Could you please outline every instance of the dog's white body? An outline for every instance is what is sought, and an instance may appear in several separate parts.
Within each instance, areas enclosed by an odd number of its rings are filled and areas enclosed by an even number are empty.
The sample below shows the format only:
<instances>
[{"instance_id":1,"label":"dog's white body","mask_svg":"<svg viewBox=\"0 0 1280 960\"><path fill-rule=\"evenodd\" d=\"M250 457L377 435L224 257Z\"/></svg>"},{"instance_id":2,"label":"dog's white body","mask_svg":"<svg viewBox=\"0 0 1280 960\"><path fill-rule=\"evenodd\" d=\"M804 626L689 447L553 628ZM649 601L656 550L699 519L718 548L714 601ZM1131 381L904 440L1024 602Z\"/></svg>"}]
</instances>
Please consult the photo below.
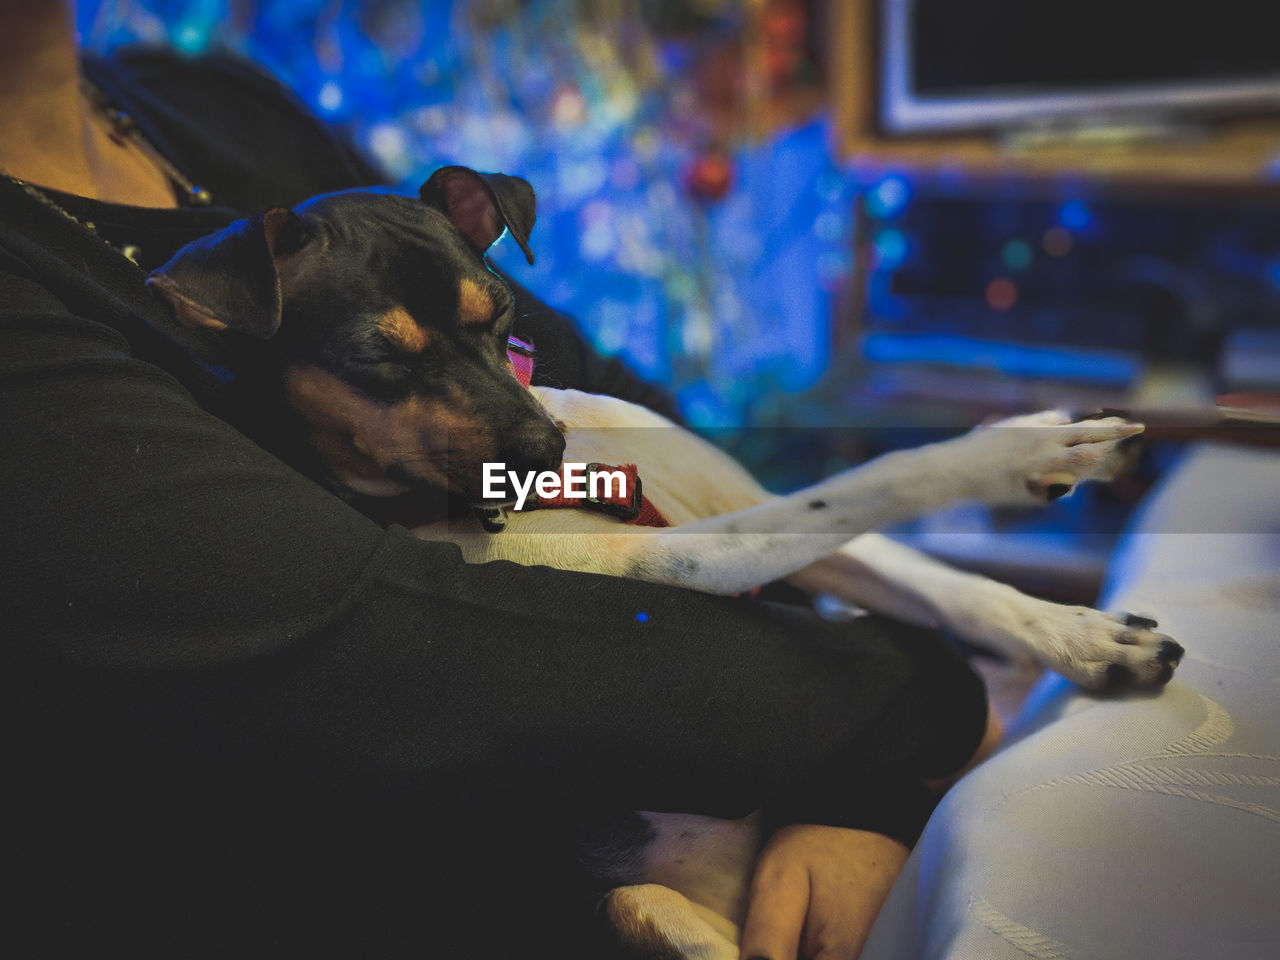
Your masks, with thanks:
<instances>
[{"instance_id":1,"label":"dog's white body","mask_svg":"<svg viewBox=\"0 0 1280 960\"><path fill-rule=\"evenodd\" d=\"M617 399L571 391L534 388L535 395L566 434L565 462L636 463L646 495L673 526L666 528L636 527L588 510L509 511L507 529L491 535L469 518L433 524L414 530L422 538L455 542L469 563L503 560L647 580L719 594L735 594L783 578L815 595L821 593L919 625L935 625L1019 660L1037 660L1087 687L1101 687L1111 664L1125 665L1140 682L1155 682L1162 666L1156 655L1162 636L1095 610L1041 601L983 577L951 569L872 531L965 500L1007 505L1043 503L1048 485L1111 478L1118 462L1117 441L1141 429L1114 419L1073 423L1058 411L1015 418L946 442L891 454L783 498L767 493L742 467L716 447L652 412ZM759 837L754 820L729 823L689 816L646 814L657 836L645 851L638 886L615 889L606 906L618 930L656 928L685 956L737 958L736 941Z\"/></svg>"},{"instance_id":2,"label":"dog's white body","mask_svg":"<svg viewBox=\"0 0 1280 960\"><path fill-rule=\"evenodd\" d=\"M812 594L824 593L913 624L944 627L962 638L995 649L1016 660L1040 662L1088 688L1102 687L1109 667L1118 663L1133 671L1139 683L1154 679L1161 665L1154 656L1161 637L1091 609L1041 601L983 577L954 570L872 531L965 500L996 504L1044 503L1046 484L1112 478L1118 464L1116 442L1142 429L1114 418L1072 424L1064 413L1050 412L1006 420L952 440L885 456L785 497L770 495L727 453L651 411L617 399L568 390L532 389L566 434L565 462L637 463L645 493L672 525L666 528L629 526L590 510L509 511L507 530L494 536L469 519L444 521L415 529L417 536L459 544L468 563L499 560L640 579L720 594L736 594L784 578Z\"/></svg>"}]
</instances>

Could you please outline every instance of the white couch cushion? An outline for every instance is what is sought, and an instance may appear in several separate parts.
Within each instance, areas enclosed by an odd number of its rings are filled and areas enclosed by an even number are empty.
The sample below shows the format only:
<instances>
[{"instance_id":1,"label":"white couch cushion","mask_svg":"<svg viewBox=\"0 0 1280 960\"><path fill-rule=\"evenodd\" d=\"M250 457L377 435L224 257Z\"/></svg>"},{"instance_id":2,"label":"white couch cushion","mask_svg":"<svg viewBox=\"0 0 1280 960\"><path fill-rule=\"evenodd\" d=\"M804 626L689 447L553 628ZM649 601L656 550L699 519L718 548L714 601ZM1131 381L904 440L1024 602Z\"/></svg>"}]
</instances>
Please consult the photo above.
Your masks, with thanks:
<instances>
[{"instance_id":1,"label":"white couch cushion","mask_svg":"<svg viewBox=\"0 0 1280 960\"><path fill-rule=\"evenodd\" d=\"M940 805L876 923L863 960L1048 958L1217 960L1280 957L1280 453L1205 445L1191 449L1144 506L1113 561L1104 607L1152 616L1188 650L1172 684L1157 694L1117 699L1091 697L1050 676L1035 690L1012 743L955 787Z\"/></svg>"}]
</instances>

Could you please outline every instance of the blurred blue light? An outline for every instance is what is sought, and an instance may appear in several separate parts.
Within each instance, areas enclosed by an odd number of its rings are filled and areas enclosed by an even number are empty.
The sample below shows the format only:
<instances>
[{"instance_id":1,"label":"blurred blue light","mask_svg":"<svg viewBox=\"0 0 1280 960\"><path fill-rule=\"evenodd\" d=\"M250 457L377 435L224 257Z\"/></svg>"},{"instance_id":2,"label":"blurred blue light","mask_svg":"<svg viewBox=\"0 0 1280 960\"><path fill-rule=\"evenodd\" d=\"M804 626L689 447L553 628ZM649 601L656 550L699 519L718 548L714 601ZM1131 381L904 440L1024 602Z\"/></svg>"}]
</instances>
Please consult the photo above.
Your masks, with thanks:
<instances>
[{"instance_id":1,"label":"blurred blue light","mask_svg":"<svg viewBox=\"0 0 1280 960\"><path fill-rule=\"evenodd\" d=\"M328 81L320 88L317 98L318 105L326 112L333 113L341 108L343 101L343 95L341 87L333 81Z\"/></svg>"},{"instance_id":2,"label":"blurred blue light","mask_svg":"<svg viewBox=\"0 0 1280 960\"><path fill-rule=\"evenodd\" d=\"M867 207L870 214L877 219L889 219L901 213L909 203L911 196L911 189L906 180L898 176L889 176L880 181L867 194Z\"/></svg>"},{"instance_id":3,"label":"blurred blue light","mask_svg":"<svg viewBox=\"0 0 1280 960\"><path fill-rule=\"evenodd\" d=\"M1061 379L1104 384L1128 385L1142 373L1142 362L1134 356L1097 350L1076 350L983 340L956 336L928 336L873 333L863 340L863 353L869 361L884 363L915 363L993 369L1012 376L1042 379Z\"/></svg>"},{"instance_id":4,"label":"blurred blue light","mask_svg":"<svg viewBox=\"0 0 1280 960\"><path fill-rule=\"evenodd\" d=\"M841 251L828 251L819 255L816 262L815 270L820 286L824 289L834 289L847 278L851 270L851 264L848 255Z\"/></svg>"},{"instance_id":5,"label":"blurred blue light","mask_svg":"<svg viewBox=\"0 0 1280 960\"><path fill-rule=\"evenodd\" d=\"M821 201L828 204L844 204L847 182L845 178L832 172L827 172L815 179L814 188L815 192Z\"/></svg>"},{"instance_id":6,"label":"blurred blue light","mask_svg":"<svg viewBox=\"0 0 1280 960\"><path fill-rule=\"evenodd\" d=\"M1001 256L1004 263L1012 270L1022 270L1029 266L1033 258L1033 252L1030 246L1024 241L1017 238L1006 243L1002 249Z\"/></svg>"},{"instance_id":7,"label":"blurred blue light","mask_svg":"<svg viewBox=\"0 0 1280 960\"><path fill-rule=\"evenodd\" d=\"M880 269L892 269L901 265L906 259L909 252L909 243L907 237L902 231L894 229L881 230L874 241L875 259L875 266Z\"/></svg>"},{"instance_id":8,"label":"blurred blue light","mask_svg":"<svg viewBox=\"0 0 1280 960\"><path fill-rule=\"evenodd\" d=\"M201 53L207 48L209 41L209 30L198 23L190 22L179 25L172 35L172 42L181 52L192 55Z\"/></svg>"},{"instance_id":9,"label":"blurred blue light","mask_svg":"<svg viewBox=\"0 0 1280 960\"><path fill-rule=\"evenodd\" d=\"M828 211L819 215L815 220L813 229L816 236L825 242L833 243L839 240L843 236L846 226L844 217L839 213Z\"/></svg>"},{"instance_id":10,"label":"blurred blue light","mask_svg":"<svg viewBox=\"0 0 1280 960\"><path fill-rule=\"evenodd\" d=\"M1092 224L1093 216L1087 205L1079 199L1073 199L1062 204L1058 212L1058 220L1061 225L1071 230L1083 230Z\"/></svg>"}]
</instances>

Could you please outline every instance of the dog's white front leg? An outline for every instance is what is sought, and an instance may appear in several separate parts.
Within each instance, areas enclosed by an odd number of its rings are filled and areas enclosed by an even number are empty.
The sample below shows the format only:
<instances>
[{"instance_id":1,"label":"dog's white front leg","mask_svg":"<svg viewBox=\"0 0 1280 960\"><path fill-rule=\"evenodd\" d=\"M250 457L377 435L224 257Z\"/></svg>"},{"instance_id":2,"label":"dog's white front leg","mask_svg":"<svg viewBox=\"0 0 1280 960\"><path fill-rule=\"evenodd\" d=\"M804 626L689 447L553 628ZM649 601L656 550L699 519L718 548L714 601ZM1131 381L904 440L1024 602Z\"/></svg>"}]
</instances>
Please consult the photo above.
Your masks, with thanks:
<instances>
[{"instance_id":1,"label":"dog's white front leg","mask_svg":"<svg viewBox=\"0 0 1280 960\"><path fill-rule=\"evenodd\" d=\"M871 534L858 537L836 552L787 579L811 593L826 592L916 625L944 627L966 641L993 649L1020 662L1038 662L1089 688L1100 689L1120 681L1148 687L1167 682L1183 653L1181 645L1154 630L1157 624L1148 618L1125 615L1113 616L1088 607L1058 604L1025 595L1009 585L953 568L881 535Z\"/></svg>"},{"instance_id":2,"label":"dog's white front leg","mask_svg":"<svg viewBox=\"0 0 1280 960\"><path fill-rule=\"evenodd\" d=\"M1052 413L1002 422L941 443L890 453L803 490L751 508L660 531L642 539L624 567L626 576L717 593L734 594L788 575L833 552L856 535L919 516L961 500L1001 503L1042 503L1058 483L1068 487L1083 478L1106 476L1116 441L1141 431L1143 427L1113 418L1082 423L1062 423L1060 414Z\"/></svg>"},{"instance_id":3,"label":"dog's white front leg","mask_svg":"<svg viewBox=\"0 0 1280 960\"><path fill-rule=\"evenodd\" d=\"M949 598L983 591L987 580L943 565L918 552L876 533L866 533L844 544L837 551L786 577L788 582L815 597L825 594L901 621L919 626L956 628L946 613Z\"/></svg>"},{"instance_id":4,"label":"dog's white front leg","mask_svg":"<svg viewBox=\"0 0 1280 960\"><path fill-rule=\"evenodd\" d=\"M1033 660L1034 653L1023 642L1007 642L1006 631L996 630L1001 636L992 638L993 624L1007 618L1001 615L1016 603L1014 597L1031 600L1011 587L970 572L958 570L878 533L867 533L850 541L831 554L789 576L787 581L813 595L830 594L873 611L918 626L943 627L972 642L994 646L1006 655L1019 660Z\"/></svg>"},{"instance_id":5,"label":"dog's white front leg","mask_svg":"<svg viewBox=\"0 0 1280 960\"><path fill-rule=\"evenodd\" d=\"M721 594L738 594L789 574L834 551L857 534L940 507L956 498L939 468L950 458L939 445L892 453L803 490L745 509L674 528L665 528L634 540L625 574L640 579Z\"/></svg>"}]
</instances>

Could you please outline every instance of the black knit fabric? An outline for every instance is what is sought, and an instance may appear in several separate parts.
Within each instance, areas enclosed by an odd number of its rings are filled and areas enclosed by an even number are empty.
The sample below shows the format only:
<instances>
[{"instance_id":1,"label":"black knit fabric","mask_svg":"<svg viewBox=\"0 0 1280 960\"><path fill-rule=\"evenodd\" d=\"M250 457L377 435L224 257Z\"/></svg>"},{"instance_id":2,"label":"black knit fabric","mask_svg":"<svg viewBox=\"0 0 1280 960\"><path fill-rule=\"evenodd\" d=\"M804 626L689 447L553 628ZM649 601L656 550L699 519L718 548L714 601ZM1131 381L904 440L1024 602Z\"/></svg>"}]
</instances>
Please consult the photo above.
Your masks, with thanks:
<instances>
[{"instance_id":1,"label":"black knit fabric","mask_svg":"<svg viewBox=\"0 0 1280 960\"><path fill-rule=\"evenodd\" d=\"M88 65L94 80L190 178L209 189L220 206L210 210L144 211L59 196L71 212L98 225L98 238L0 177L0 474L7 496L0 536L0 701L3 711L5 938L11 956L476 957L592 955L594 931L576 897L565 823L579 810L638 808L739 816L765 804L794 818L875 828L911 839L926 814L917 783L961 763L977 742L985 712L980 683L935 635L872 618L834 627L793 606L709 597L620 580L503 564L466 566L453 546L419 542L399 528L384 530L245 437L262 415L243 347L178 327L144 288L145 273L101 240L138 245L144 266L159 265L181 244L243 215L320 192L374 183L378 175L264 75L230 60L190 61L147 52ZM566 319L538 304L529 330L554 381L664 406L666 397L590 351Z\"/></svg>"}]
</instances>

